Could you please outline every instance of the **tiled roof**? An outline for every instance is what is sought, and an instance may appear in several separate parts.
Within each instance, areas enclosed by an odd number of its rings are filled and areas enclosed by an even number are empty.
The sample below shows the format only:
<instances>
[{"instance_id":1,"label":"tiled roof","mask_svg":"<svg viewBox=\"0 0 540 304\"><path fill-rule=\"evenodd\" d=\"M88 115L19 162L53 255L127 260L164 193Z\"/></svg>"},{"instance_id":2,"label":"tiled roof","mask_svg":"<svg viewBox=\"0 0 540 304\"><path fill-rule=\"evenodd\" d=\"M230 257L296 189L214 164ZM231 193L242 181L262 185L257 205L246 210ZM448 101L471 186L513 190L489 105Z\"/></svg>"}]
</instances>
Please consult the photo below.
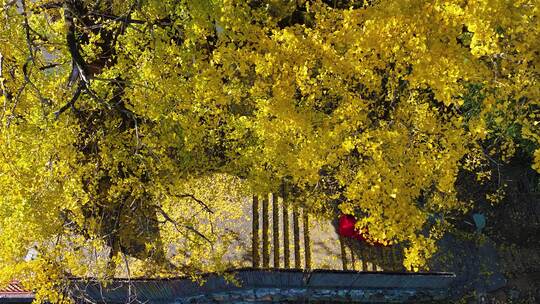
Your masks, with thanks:
<instances>
[{"instance_id":1,"label":"tiled roof","mask_svg":"<svg viewBox=\"0 0 540 304\"><path fill-rule=\"evenodd\" d=\"M24 287L17 281L11 281L7 286L0 288L0 303L2 298L33 298L34 296L33 292L24 289Z\"/></svg>"},{"instance_id":2,"label":"tiled roof","mask_svg":"<svg viewBox=\"0 0 540 304\"><path fill-rule=\"evenodd\" d=\"M380 303L384 302L401 303L422 302L427 299L439 301L450 297L451 284L456 280L454 273L405 273L316 270L308 271L294 269L282 270L239 269L230 272L240 285L228 281L220 275L210 274L204 277L206 282L202 285L189 279L117 279L105 287L95 281L83 279L72 279L72 295L75 301L88 299L92 302L114 304L130 303L136 300L145 303L241 303L249 302L280 303L284 302L301 303L311 300L315 302Z\"/></svg>"},{"instance_id":3,"label":"tiled roof","mask_svg":"<svg viewBox=\"0 0 540 304\"><path fill-rule=\"evenodd\" d=\"M187 278L152 279L148 278L128 279L115 279L110 285L104 286L94 279L72 278L70 292L76 303L89 301L98 303L119 304L128 303L134 300L150 303L233 303L249 301L258 302L287 302L302 303L308 300L324 302L388 302L398 303L420 302L427 299L434 300L443 300L449 298L455 278L454 273L409 273L318 270L305 271L297 269L270 269L266 270L245 268L229 271L240 285L227 281L222 275L208 274L204 276L205 281L202 285ZM17 282L12 282L6 287L0 289L0 304L31 303L35 294L26 290Z\"/></svg>"}]
</instances>

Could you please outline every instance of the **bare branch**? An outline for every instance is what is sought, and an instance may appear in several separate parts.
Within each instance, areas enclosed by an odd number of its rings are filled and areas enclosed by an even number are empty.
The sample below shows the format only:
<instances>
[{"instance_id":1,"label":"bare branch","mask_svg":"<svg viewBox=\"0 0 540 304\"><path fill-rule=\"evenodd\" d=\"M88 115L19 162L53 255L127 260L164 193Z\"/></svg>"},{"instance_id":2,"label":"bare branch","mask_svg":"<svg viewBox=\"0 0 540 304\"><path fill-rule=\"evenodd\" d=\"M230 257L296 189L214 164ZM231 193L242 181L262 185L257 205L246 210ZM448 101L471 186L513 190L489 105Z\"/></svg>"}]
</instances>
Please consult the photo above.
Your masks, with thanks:
<instances>
[{"instance_id":1,"label":"bare branch","mask_svg":"<svg viewBox=\"0 0 540 304\"><path fill-rule=\"evenodd\" d=\"M84 82L88 84L87 69L86 63L79 51L76 35L76 31L74 21L73 11L71 7L66 7L65 11L65 15L64 19L68 27L68 31L66 36L66 40L68 47L69 52L72 58L74 72L77 72L77 76ZM68 82L71 83L72 79Z\"/></svg>"},{"instance_id":2,"label":"bare branch","mask_svg":"<svg viewBox=\"0 0 540 304\"><path fill-rule=\"evenodd\" d=\"M82 83L79 83L75 92L73 96L69 102L64 105L64 106L54 113L55 114L55 118L58 119L60 115L64 112L69 108L73 108L75 103L78 99L81 93L82 93L83 85Z\"/></svg>"},{"instance_id":3,"label":"bare branch","mask_svg":"<svg viewBox=\"0 0 540 304\"><path fill-rule=\"evenodd\" d=\"M26 37L26 41L27 45L30 55L29 55L32 62L35 64L34 51L33 47L33 42L30 35L30 27L28 19L28 16L26 8L26 4L25 0L21 0L22 8L22 12L24 19L24 28Z\"/></svg>"},{"instance_id":4,"label":"bare branch","mask_svg":"<svg viewBox=\"0 0 540 304\"><path fill-rule=\"evenodd\" d=\"M16 4L17 0L11 0L4 4L3 8L4 6L4 10L5 9L15 4Z\"/></svg>"},{"instance_id":5,"label":"bare branch","mask_svg":"<svg viewBox=\"0 0 540 304\"><path fill-rule=\"evenodd\" d=\"M205 240L212 245L212 241L209 239L203 234L190 225L181 225L176 221L169 216L161 207L157 206L156 207L156 208L165 219L169 222L175 227L177 231L181 232L181 231L178 226L182 226L187 229L193 232Z\"/></svg>"},{"instance_id":6,"label":"bare branch","mask_svg":"<svg viewBox=\"0 0 540 304\"><path fill-rule=\"evenodd\" d=\"M13 118L15 117L15 111L19 102L20 98L21 95L25 88L26 88L27 82L26 82L22 84L22 85L19 89L13 100L14 100L14 102L10 112L11 113L9 117L7 118L6 127L9 127L12 119Z\"/></svg>"},{"instance_id":7,"label":"bare branch","mask_svg":"<svg viewBox=\"0 0 540 304\"><path fill-rule=\"evenodd\" d=\"M3 56L0 52L0 87L1 93L4 98L4 103L3 105L4 113L2 113L2 118L6 110L7 104L7 100L8 100L7 96L7 92L6 92L4 83L5 79L3 77Z\"/></svg>"},{"instance_id":8,"label":"bare branch","mask_svg":"<svg viewBox=\"0 0 540 304\"><path fill-rule=\"evenodd\" d=\"M53 63L51 64L50 64L40 67L39 70L43 71L49 69L57 67L63 65L60 63Z\"/></svg>"},{"instance_id":9,"label":"bare branch","mask_svg":"<svg viewBox=\"0 0 540 304\"><path fill-rule=\"evenodd\" d=\"M202 206L208 213L212 213L213 214L214 212L206 203L201 200L197 198L192 194L180 194L179 197L182 198L189 198L193 200Z\"/></svg>"},{"instance_id":10,"label":"bare branch","mask_svg":"<svg viewBox=\"0 0 540 304\"><path fill-rule=\"evenodd\" d=\"M63 6L63 2L61 1L57 2L51 2L40 5L34 8L34 10L40 10L55 9L62 8Z\"/></svg>"},{"instance_id":11,"label":"bare branch","mask_svg":"<svg viewBox=\"0 0 540 304\"><path fill-rule=\"evenodd\" d=\"M51 103L45 98L44 98L39 89L31 80L30 77L28 70L28 65L31 60L32 62L32 58L28 58L28 59L23 66L23 73L25 81L29 84L36 93L37 94L39 99L42 104L46 104L48 105Z\"/></svg>"},{"instance_id":12,"label":"bare branch","mask_svg":"<svg viewBox=\"0 0 540 304\"><path fill-rule=\"evenodd\" d=\"M134 19L131 18L127 15L123 16L119 16L99 13L95 12L91 12L88 14L101 18L117 22L121 22L129 24L150 24L154 25L167 26L172 24L172 20L168 17L155 20L151 22L146 20L142 20Z\"/></svg>"}]
</instances>

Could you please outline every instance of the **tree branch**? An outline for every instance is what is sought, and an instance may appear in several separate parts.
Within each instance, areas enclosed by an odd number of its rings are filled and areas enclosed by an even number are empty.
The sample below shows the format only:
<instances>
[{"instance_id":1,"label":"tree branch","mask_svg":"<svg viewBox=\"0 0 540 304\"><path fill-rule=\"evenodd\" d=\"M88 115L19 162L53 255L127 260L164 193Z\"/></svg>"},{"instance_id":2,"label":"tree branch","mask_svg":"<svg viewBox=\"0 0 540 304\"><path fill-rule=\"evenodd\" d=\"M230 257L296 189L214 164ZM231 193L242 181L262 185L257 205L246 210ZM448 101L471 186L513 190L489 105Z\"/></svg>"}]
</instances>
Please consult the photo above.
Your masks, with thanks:
<instances>
[{"instance_id":1,"label":"tree branch","mask_svg":"<svg viewBox=\"0 0 540 304\"><path fill-rule=\"evenodd\" d=\"M201 200L197 198L192 194L180 194L179 197L182 198L189 198L200 204L208 213L212 213L213 214L214 212L206 203Z\"/></svg>"},{"instance_id":2,"label":"tree branch","mask_svg":"<svg viewBox=\"0 0 540 304\"><path fill-rule=\"evenodd\" d=\"M53 9L62 8L63 6L63 2L61 1L57 2L51 2L40 5L35 8L35 10L39 10L43 9L44 10L49 9Z\"/></svg>"},{"instance_id":3,"label":"tree branch","mask_svg":"<svg viewBox=\"0 0 540 304\"><path fill-rule=\"evenodd\" d=\"M3 56L0 52L0 86L1 94L4 98L3 107L4 111L3 112L1 117L0 115L0 121L3 117L5 112L6 112L8 96L6 91L5 88L4 82L5 80L3 77Z\"/></svg>"},{"instance_id":4,"label":"tree branch","mask_svg":"<svg viewBox=\"0 0 540 304\"><path fill-rule=\"evenodd\" d=\"M205 240L212 245L212 241L209 239L203 234L190 225L181 225L176 221L169 216L160 206L156 206L156 208L164 218L174 226L177 231L181 232L181 231L178 226L182 226L187 229L193 232Z\"/></svg>"},{"instance_id":5,"label":"tree branch","mask_svg":"<svg viewBox=\"0 0 540 304\"><path fill-rule=\"evenodd\" d=\"M30 56L31 61L35 64L34 52L33 47L33 41L31 40L30 33L30 27L28 19L28 15L26 9L26 4L25 0L21 0L22 8L22 12L24 19L24 27L26 39L27 46L29 50Z\"/></svg>"},{"instance_id":6,"label":"tree branch","mask_svg":"<svg viewBox=\"0 0 540 304\"><path fill-rule=\"evenodd\" d=\"M82 82L81 84L80 82L71 100L58 110L59 111L54 112L55 118L58 119L60 115L64 112L69 108L73 108L75 103L78 99L82 92L83 86Z\"/></svg>"},{"instance_id":7,"label":"tree branch","mask_svg":"<svg viewBox=\"0 0 540 304\"><path fill-rule=\"evenodd\" d=\"M39 70L42 71L53 68L63 65L60 63L53 63L51 64L50 64L40 67Z\"/></svg>"},{"instance_id":8,"label":"tree branch","mask_svg":"<svg viewBox=\"0 0 540 304\"><path fill-rule=\"evenodd\" d=\"M72 58L73 69L71 78L67 84L71 84L75 77L79 77L83 82L88 83L87 72L87 68L86 63L79 51L78 46L76 35L76 31L74 21L73 10L66 2L65 15L65 21L68 26L68 31L66 37L66 41L68 46L68 50Z\"/></svg>"},{"instance_id":9,"label":"tree branch","mask_svg":"<svg viewBox=\"0 0 540 304\"><path fill-rule=\"evenodd\" d=\"M32 58L28 58L28 59L23 66L23 73L25 81L25 82L29 84L36 93L37 94L42 105L45 104L49 105L50 103L50 101L43 97L40 90L39 89L31 80L30 77L28 70L28 65L31 60L32 62Z\"/></svg>"},{"instance_id":10,"label":"tree branch","mask_svg":"<svg viewBox=\"0 0 540 304\"><path fill-rule=\"evenodd\" d=\"M171 25L172 23L171 19L168 17L158 19L152 22L145 20L132 19L132 18L125 16L119 16L113 15L94 12L90 12L89 15L90 15L102 18L108 20L130 24L146 24L159 25L164 26Z\"/></svg>"}]
</instances>

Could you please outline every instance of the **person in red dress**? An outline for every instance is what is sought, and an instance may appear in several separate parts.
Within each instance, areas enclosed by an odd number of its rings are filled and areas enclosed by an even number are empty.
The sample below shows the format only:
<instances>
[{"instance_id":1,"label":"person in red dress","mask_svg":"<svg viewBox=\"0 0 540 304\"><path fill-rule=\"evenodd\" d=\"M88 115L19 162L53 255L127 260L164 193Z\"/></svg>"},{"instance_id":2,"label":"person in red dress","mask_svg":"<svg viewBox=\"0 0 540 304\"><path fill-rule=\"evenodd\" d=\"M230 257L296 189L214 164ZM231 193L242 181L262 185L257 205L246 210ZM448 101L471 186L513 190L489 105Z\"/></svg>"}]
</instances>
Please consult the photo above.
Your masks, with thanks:
<instances>
[{"instance_id":1,"label":"person in red dress","mask_svg":"<svg viewBox=\"0 0 540 304\"><path fill-rule=\"evenodd\" d=\"M366 227L363 232L355 228L355 223L356 225L357 220L354 216L345 214L341 214L339 218L337 231L340 236L351 238L360 241L365 242L371 245L376 246L389 246L389 241L383 241L381 242L370 237L369 233Z\"/></svg>"}]
</instances>

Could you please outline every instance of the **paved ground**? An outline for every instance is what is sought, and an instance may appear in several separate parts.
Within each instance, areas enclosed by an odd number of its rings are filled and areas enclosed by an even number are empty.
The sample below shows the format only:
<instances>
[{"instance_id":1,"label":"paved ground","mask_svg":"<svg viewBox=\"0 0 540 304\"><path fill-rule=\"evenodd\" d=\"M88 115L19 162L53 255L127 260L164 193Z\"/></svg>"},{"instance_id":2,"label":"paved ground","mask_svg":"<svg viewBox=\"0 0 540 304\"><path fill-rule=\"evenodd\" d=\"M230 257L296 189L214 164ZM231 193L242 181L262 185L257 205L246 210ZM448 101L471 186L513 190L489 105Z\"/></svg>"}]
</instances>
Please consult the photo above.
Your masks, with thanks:
<instances>
[{"instance_id":1,"label":"paved ground","mask_svg":"<svg viewBox=\"0 0 540 304\"><path fill-rule=\"evenodd\" d=\"M540 303L540 196L529 195L523 199L514 199L507 203L481 210L486 217L486 228L480 233L476 232L474 225L469 224L457 225L456 230L446 235L439 243L439 251L431 262L431 271L448 271L457 273L457 284L454 290L458 293L466 293L472 303ZM329 220L310 218L310 229L312 260L311 269L343 269L339 239L334 228ZM347 269L354 270L379 271L383 270L400 271L402 257L399 252L401 248L386 249L374 248L370 246L359 246L359 242L347 242L350 246L346 249ZM245 200L243 211L243 221L238 224L240 237L236 245L240 250L230 255L230 259L239 261L238 266L251 267L251 229L252 219L251 200ZM283 215L280 208L280 264L283 268ZM291 266L294 264L292 225L292 211L289 211ZM300 224L302 268L304 266L304 251L302 221ZM470 214L460 219L461 223L474 223ZM270 234L270 252L272 253L273 238ZM271 234L272 228L272 214L269 219ZM275 264L271 253L270 267Z\"/></svg>"},{"instance_id":2,"label":"paved ground","mask_svg":"<svg viewBox=\"0 0 540 304\"><path fill-rule=\"evenodd\" d=\"M326 269L343 270L343 263L341 257L341 247L338 236L334 227L328 219L320 219L311 216L309 221L311 252L311 269ZM351 240L345 240L346 250L347 269L352 270L380 271L385 270L399 270L402 263L402 258L398 252L401 248L374 248L370 246L363 246L358 242ZM252 267L251 245L252 215L252 209L251 198L243 201L241 221L236 222L230 227L239 236L226 257L232 263L239 267ZM289 247L291 268L294 264L293 217L291 207L288 212L289 226ZM281 206L279 212L279 227L280 267L284 266L283 215ZM303 223L300 215L300 262L301 268L305 268L305 251ZM270 207L269 225L270 239L270 267L274 266L272 224L272 203ZM261 214L259 229L260 246L259 251L262 257L262 216ZM280 198L280 207L282 202Z\"/></svg>"}]
</instances>

